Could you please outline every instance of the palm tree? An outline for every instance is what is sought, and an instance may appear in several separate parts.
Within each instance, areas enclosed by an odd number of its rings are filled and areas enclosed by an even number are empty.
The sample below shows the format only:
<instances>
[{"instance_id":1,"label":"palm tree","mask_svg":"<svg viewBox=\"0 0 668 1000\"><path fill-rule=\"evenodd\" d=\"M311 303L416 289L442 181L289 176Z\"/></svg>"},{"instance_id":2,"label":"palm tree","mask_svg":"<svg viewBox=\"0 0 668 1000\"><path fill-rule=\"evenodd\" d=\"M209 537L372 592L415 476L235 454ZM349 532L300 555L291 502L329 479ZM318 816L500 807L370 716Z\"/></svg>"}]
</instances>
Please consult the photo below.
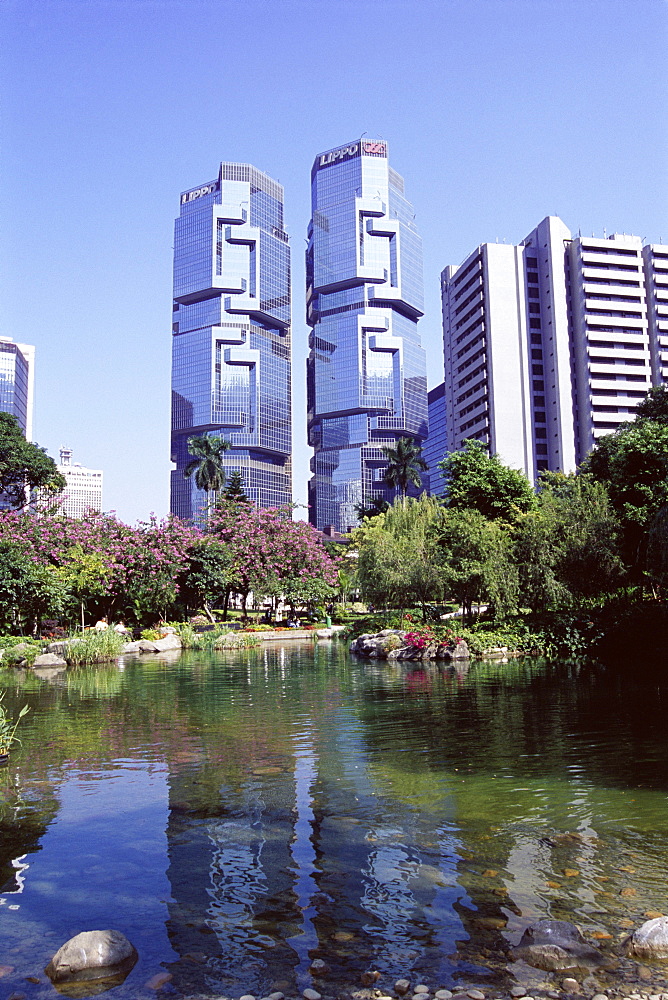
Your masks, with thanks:
<instances>
[{"instance_id":1,"label":"palm tree","mask_svg":"<svg viewBox=\"0 0 668 1000\"><path fill-rule=\"evenodd\" d=\"M419 488L422 484L420 471L426 471L429 467L422 457L422 448L411 439L407 437L400 437L396 443L396 447L386 446L381 448L388 460L387 468L383 476L383 481L390 487L401 490L404 505L408 486L410 482Z\"/></svg>"},{"instance_id":2,"label":"palm tree","mask_svg":"<svg viewBox=\"0 0 668 1000\"><path fill-rule=\"evenodd\" d=\"M222 455L231 448L231 443L218 436L202 436L189 438L188 443L189 454L194 455L193 459L184 470L184 477L188 478L195 472L195 483L198 489L204 490L207 494L211 491L218 491L224 487L226 478Z\"/></svg>"}]
</instances>

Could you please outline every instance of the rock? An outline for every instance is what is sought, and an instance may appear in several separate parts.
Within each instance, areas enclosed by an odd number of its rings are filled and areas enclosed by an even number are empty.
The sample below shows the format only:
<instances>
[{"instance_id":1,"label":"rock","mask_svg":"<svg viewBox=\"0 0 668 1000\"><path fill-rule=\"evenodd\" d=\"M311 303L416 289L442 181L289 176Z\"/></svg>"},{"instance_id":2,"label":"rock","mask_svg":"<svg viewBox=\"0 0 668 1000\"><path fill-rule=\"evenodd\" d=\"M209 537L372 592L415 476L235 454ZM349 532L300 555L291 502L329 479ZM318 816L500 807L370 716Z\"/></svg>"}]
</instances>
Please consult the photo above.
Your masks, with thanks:
<instances>
[{"instance_id":1,"label":"rock","mask_svg":"<svg viewBox=\"0 0 668 1000\"><path fill-rule=\"evenodd\" d=\"M141 652L140 641L132 641L124 644L122 648L122 653L124 654L137 653Z\"/></svg>"},{"instance_id":2,"label":"rock","mask_svg":"<svg viewBox=\"0 0 668 1000\"><path fill-rule=\"evenodd\" d=\"M325 961L321 959L314 959L311 964L309 970L313 976L324 976L330 971L329 967Z\"/></svg>"},{"instance_id":3,"label":"rock","mask_svg":"<svg viewBox=\"0 0 668 1000\"><path fill-rule=\"evenodd\" d=\"M567 978L562 981L562 988L567 992L579 992L579 984L576 979Z\"/></svg>"},{"instance_id":4,"label":"rock","mask_svg":"<svg viewBox=\"0 0 668 1000\"><path fill-rule=\"evenodd\" d=\"M589 944L575 925L567 921L551 920L541 920L526 929L518 945L512 952L514 959L522 960L535 967L550 971L578 968L594 968L605 964L605 959L599 950Z\"/></svg>"},{"instance_id":5,"label":"rock","mask_svg":"<svg viewBox=\"0 0 668 1000\"><path fill-rule=\"evenodd\" d=\"M485 1000L485 995L482 991L475 989L467 991L467 997L471 1000Z\"/></svg>"},{"instance_id":6,"label":"rock","mask_svg":"<svg viewBox=\"0 0 668 1000\"><path fill-rule=\"evenodd\" d=\"M158 652L182 648L182 644L180 639L176 634L170 633L163 638L156 640L153 644L155 648Z\"/></svg>"},{"instance_id":7,"label":"rock","mask_svg":"<svg viewBox=\"0 0 668 1000\"><path fill-rule=\"evenodd\" d=\"M311 989L305 989L302 994L305 1000L321 1000L321 994L315 990Z\"/></svg>"},{"instance_id":8,"label":"rock","mask_svg":"<svg viewBox=\"0 0 668 1000\"><path fill-rule=\"evenodd\" d=\"M95 930L83 932L70 939L58 950L45 969L47 976L54 982L106 978L129 972L137 961L138 956L134 947L122 933L116 930Z\"/></svg>"},{"instance_id":9,"label":"rock","mask_svg":"<svg viewBox=\"0 0 668 1000\"><path fill-rule=\"evenodd\" d=\"M446 989L441 989L443 990L438 990L435 994L436 1000L451 1000L452 996L453 996L452 992Z\"/></svg>"},{"instance_id":10,"label":"rock","mask_svg":"<svg viewBox=\"0 0 668 1000\"><path fill-rule=\"evenodd\" d=\"M380 977L380 973L376 970L368 970L363 972L360 978L363 986L370 986L374 983L377 982Z\"/></svg>"},{"instance_id":11,"label":"rock","mask_svg":"<svg viewBox=\"0 0 668 1000\"><path fill-rule=\"evenodd\" d=\"M36 657L32 667L62 666L66 668L67 662L63 657L54 653L45 653Z\"/></svg>"},{"instance_id":12,"label":"rock","mask_svg":"<svg viewBox=\"0 0 668 1000\"><path fill-rule=\"evenodd\" d=\"M245 994L240 997L240 1000L255 1000L255 999L254 995L249 994Z\"/></svg>"},{"instance_id":13,"label":"rock","mask_svg":"<svg viewBox=\"0 0 668 1000\"><path fill-rule=\"evenodd\" d=\"M138 641L136 645L138 646L139 652L143 653L150 652L156 652L157 650L156 643L145 639L143 639Z\"/></svg>"},{"instance_id":14,"label":"rock","mask_svg":"<svg viewBox=\"0 0 668 1000\"><path fill-rule=\"evenodd\" d=\"M402 996L407 993L410 987L410 982L406 979L401 979L396 981L394 985L395 992Z\"/></svg>"},{"instance_id":15,"label":"rock","mask_svg":"<svg viewBox=\"0 0 668 1000\"><path fill-rule=\"evenodd\" d=\"M420 984L415 986L413 990L414 994L429 994L430 990L428 986L424 984Z\"/></svg>"},{"instance_id":16,"label":"rock","mask_svg":"<svg viewBox=\"0 0 668 1000\"><path fill-rule=\"evenodd\" d=\"M511 996L515 998L520 998L526 996L526 989L521 986L513 986L509 991Z\"/></svg>"},{"instance_id":17,"label":"rock","mask_svg":"<svg viewBox=\"0 0 668 1000\"><path fill-rule=\"evenodd\" d=\"M634 955L645 958L654 958L663 959L668 958L668 917L662 916L647 921L634 932L631 942L631 951Z\"/></svg>"}]
</instances>

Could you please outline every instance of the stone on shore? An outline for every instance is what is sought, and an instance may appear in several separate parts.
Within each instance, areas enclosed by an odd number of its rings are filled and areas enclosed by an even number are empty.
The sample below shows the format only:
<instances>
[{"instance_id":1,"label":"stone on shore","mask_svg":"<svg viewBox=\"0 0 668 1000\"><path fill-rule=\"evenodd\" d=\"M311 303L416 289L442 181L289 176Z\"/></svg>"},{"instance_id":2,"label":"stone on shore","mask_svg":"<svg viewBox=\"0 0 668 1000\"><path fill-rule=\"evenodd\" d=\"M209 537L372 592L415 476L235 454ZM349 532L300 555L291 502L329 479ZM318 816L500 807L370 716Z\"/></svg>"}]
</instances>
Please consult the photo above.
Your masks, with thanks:
<instances>
[{"instance_id":1,"label":"stone on shore","mask_svg":"<svg viewBox=\"0 0 668 1000\"><path fill-rule=\"evenodd\" d=\"M636 956L653 959L668 959L668 917L662 916L647 921L634 932L631 943L631 952Z\"/></svg>"},{"instance_id":2,"label":"stone on shore","mask_svg":"<svg viewBox=\"0 0 668 1000\"><path fill-rule=\"evenodd\" d=\"M158 653L170 650L182 649L182 644L180 639L176 634L170 633L162 638L154 641L153 645Z\"/></svg>"},{"instance_id":3,"label":"stone on shore","mask_svg":"<svg viewBox=\"0 0 668 1000\"><path fill-rule=\"evenodd\" d=\"M33 664L33 668L44 667L67 666L66 660L58 654L47 652L36 657Z\"/></svg>"},{"instance_id":4,"label":"stone on shore","mask_svg":"<svg viewBox=\"0 0 668 1000\"><path fill-rule=\"evenodd\" d=\"M52 982L76 981L109 978L121 975L127 975L137 961L138 956L134 947L122 933L116 930L95 930L80 933L65 943L55 954L44 970Z\"/></svg>"}]
</instances>

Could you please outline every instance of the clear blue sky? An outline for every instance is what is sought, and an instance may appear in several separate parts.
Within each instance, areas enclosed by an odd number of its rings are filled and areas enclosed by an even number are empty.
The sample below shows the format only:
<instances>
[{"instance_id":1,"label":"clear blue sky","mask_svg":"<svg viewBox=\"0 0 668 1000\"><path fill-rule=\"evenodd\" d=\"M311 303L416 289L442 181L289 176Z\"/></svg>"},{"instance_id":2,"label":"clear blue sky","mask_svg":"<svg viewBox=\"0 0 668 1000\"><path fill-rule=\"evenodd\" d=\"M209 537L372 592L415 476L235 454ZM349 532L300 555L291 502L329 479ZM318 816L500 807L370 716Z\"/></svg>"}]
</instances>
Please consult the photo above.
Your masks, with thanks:
<instances>
[{"instance_id":1,"label":"clear blue sky","mask_svg":"<svg viewBox=\"0 0 668 1000\"><path fill-rule=\"evenodd\" d=\"M128 522L168 511L172 232L180 192L215 177L220 160L251 162L283 183L293 256L293 292L295 501L305 503L308 462L304 419L306 336L303 301L305 232L310 213L309 170L316 153L366 134L389 141L391 163L404 177L424 242L426 313L420 327L429 358L429 387L442 380L439 275L445 265L459 262L481 241L519 242L546 214L558 214L575 233L632 232L653 242L668 241L666 83L668 7L664 0L123 0L5 0L0 4L2 184L0 251L1 334L36 345L35 439L55 457L61 444L73 448L75 461L105 471L105 506Z\"/></svg>"}]
</instances>

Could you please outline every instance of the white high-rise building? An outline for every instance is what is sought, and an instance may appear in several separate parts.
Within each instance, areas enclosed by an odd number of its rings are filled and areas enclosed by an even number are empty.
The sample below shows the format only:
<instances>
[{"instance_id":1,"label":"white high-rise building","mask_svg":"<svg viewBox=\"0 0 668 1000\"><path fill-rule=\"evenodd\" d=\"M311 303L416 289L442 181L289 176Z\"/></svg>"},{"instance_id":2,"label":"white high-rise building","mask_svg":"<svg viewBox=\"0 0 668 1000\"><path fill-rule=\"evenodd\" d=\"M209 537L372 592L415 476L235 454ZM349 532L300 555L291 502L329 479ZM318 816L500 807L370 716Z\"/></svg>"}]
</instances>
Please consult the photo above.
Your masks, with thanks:
<instances>
[{"instance_id":1,"label":"white high-rise building","mask_svg":"<svg viewBox=\"0 0 668 1000\"><path fill-rule=\"evenodd\" d=\"M458 450L468 437L481 440L508 465L521 470L533 481L543 469L573 471L599 438L634 416L636 407L652 385L668 381L668 247L643 247L640 238L616 234L608 238L573 237L560 218L547 216L518 246L483 243L458 267L447 267L442 273L446 416L448 450Z\"/></svg>"},{"instance_id":2,"label":"white high-rise building","mask_svg":"<svg viewBox=\"0 0 668 1000\"><path fill-rule=\"evenodd\" d=\"M655 385L668 383L668 246L660 245L648 245L643 248L643 254L650 340L650 347L652 363L652 380Z\"/></svg>"},{"instance_id":3,"label":"white high-rise building","mask_svg":"<svg viewBox=\"0 0 668 1000\"><path fill-rule=\"evenodd\" d=\"M63 512L72 518L82 518L86 512L94 511L98 512L102 510L103 471L83 468L80 464L72 463L72 452L69 448L60 447L60 462L57 466L58 472L64 476L67 482L66 488L59 496L55 498Z\"/></svg>"}]
</instances>

